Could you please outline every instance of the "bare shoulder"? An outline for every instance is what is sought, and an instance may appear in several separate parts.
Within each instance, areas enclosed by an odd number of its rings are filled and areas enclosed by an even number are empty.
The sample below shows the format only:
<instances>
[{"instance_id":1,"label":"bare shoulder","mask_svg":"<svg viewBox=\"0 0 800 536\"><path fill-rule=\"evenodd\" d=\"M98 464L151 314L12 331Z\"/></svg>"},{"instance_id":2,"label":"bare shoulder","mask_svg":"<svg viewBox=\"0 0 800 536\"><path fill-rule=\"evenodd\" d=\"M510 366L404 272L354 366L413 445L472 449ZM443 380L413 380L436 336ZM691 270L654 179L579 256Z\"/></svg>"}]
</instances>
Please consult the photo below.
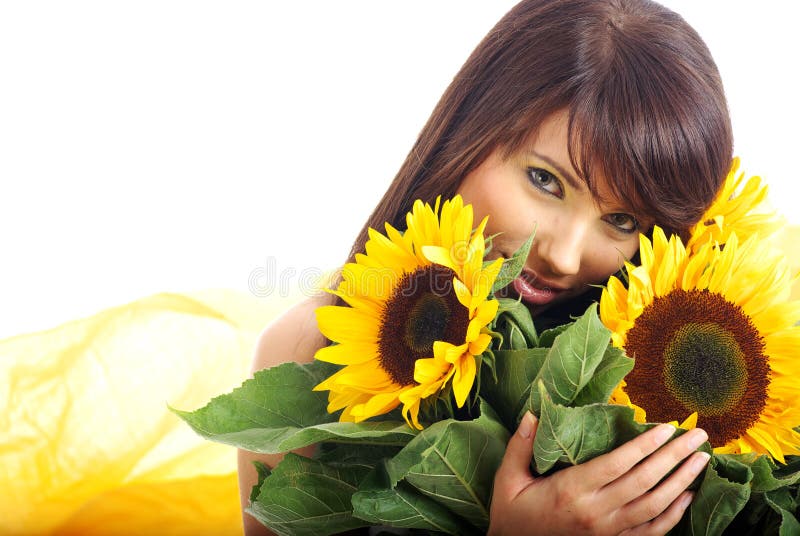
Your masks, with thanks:
<instances>
[{"instance_id":1,"label":"bare shoulder","mask_svg":"<svg viewBox=\"0 0 800 536\"><path fill-rule=\"evenodd\" d=\"M311 362L317 350L326 344L326 339L320 332L317 325L315 311L317 307L333 304L335 298L327 293L322 295L310 297L294 306L266 327L260 335L256 346L252 368L252 372L279 364L293 361L303 363Z\"/></svg>"}]
</instances>

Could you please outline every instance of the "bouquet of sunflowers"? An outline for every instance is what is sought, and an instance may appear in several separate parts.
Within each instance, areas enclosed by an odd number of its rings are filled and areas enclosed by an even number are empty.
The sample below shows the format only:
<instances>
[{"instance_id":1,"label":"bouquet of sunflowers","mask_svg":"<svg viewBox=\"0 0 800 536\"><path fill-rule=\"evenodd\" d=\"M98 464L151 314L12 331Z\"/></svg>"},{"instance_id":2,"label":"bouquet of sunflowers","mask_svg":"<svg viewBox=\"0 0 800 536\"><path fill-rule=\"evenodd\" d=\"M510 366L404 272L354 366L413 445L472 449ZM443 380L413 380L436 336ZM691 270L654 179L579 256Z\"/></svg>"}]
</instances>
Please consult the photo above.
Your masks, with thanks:
<instances>
[{"instance_id":1,"label":"bouquet of sunflowers","mask_svg":"<svg viewBox=\"0 0 800 536\"><path fill-rule=\"evenodd\" d=\"M474 226L472 209L457 196L432 207L417 200L402 232L386 224L386 235L371 229L365 252L344 267L334 293L342 303L317 309L318 328L333 344L318 351L312 364L289 363L261 371L230 394L219 396L195 412L176 412L203 437L255 452L280 453L317 443L313 458L290 454L274 469L259 465L259 484L252 490L249 512L278 534L331 534L366 526L397 527L432 533L479 534L487 530L492 483L509 437L527 410L540 417L531 467L540 476L602 455L660 422L680 422L677 434L698 425L709 433L710 464L698 480L694 500L674 534L797 534L800 472L800 377L794 360L800 347L800 303L788 300L792 278L787 264L768 239L780 222L759 208L767 189L756 176L745 182L736 162L719 196L686 243L655 228L651 238L640 237L640 264L625 263L621 278L611 276L599 301L571 322L539 332L524 304L497 294L520 274L534 237L509 259L484 260L492 239L483 237L487 219Z\"/></svg>"}]
</instances>

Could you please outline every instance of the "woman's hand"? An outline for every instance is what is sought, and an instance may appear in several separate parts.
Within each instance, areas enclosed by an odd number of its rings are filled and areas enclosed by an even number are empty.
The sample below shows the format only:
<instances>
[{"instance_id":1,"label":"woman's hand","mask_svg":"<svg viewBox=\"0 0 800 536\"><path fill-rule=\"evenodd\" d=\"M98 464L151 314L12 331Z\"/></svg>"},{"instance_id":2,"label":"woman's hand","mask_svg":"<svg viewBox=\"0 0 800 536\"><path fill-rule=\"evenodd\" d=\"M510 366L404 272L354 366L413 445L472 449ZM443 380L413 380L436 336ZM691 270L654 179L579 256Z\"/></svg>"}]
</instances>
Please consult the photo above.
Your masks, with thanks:
<instances>
[{"instance_id":1,"label":"woman's hand","mask_svg":"<svg viewBox=\"0 0 800 536\"><path fill-rule=\"evenodd\" d=\"M638 535L663 534L676 525L694 495L686 489L707 464L709 455L695 450L708 438L703 429L694 429L669 442L675 428L666 424L653 428L612 451L583 464L566 468L546 477L533 477L529 468L538 421L528 412L509 441L502 463L496 474L490 514L489 535L576 534L615 534ZM660 482L679 462L680 467L664 481Z\"/></svg>"}]
</instances>

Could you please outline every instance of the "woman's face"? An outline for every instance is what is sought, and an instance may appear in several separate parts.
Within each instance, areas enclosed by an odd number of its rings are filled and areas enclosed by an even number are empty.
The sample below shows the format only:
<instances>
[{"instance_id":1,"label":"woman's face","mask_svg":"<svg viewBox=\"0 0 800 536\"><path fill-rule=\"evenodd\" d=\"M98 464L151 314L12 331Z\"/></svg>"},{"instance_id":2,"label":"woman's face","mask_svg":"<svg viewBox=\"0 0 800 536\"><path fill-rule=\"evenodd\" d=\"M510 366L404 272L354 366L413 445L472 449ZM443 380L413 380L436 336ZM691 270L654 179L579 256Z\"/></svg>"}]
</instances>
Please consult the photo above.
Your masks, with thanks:
<instances>
[{"instance_id":1,"label":"woman's face","mask_svg":"<svg viewBox=\"0 0 800 536\"><path fill-rule=\"evenodd\" d=\"M647 230L652 223L633 216L623 203L611 197L605 177L592 177L598 186L599 198L594 197L572 166L569 158L567 133L568 115L561 111L543 123L537 135L531 139L521 151L504 160L501 151L495 151L477 168L466 176L458 190L465 202L473 205L476 221L490 215L485 235L501 234L493 239L492 257L510 257L528 238L535 228L536 233L524 271L505 291L507 295L518 296L528 305L534 315L557 303L561 303L585 292L590 284L602 284L637 252L640 232Z\"/></svg>"}]
</instances>

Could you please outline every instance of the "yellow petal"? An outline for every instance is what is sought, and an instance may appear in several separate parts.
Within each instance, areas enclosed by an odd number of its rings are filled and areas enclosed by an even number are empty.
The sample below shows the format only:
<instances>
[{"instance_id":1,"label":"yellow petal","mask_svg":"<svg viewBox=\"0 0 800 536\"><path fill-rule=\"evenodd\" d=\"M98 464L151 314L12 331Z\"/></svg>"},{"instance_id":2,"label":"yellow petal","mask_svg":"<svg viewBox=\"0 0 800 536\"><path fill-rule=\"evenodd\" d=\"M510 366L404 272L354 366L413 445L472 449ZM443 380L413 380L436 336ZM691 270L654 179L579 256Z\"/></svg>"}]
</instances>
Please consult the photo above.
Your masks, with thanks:
<instances>
[{"instance_id":1,"label":"yellow petal","mask_svg":"<svg viewBox=\"0 0 800 536\"><path fill-rule=\"evenodd\" d=\"M369 239L365 244L365 248L368 256L377 260L384 266L398 267L405 271L411 271L418 265L417 260L401 247L390 240L382 234L370 228L368 229Z\"/></svg>"},{"instance_id":2,"label":"yellow petal","mask_svg":"<svg viewBox=\"0 0 800 536\"><path fill-rule=\"evenodd\" d=\"M421 431L423 428L420 424L418 419L418 415L420 406L420 401L421 400L417 399L412 402L404 405L402 411L404 417L407 423L411 426Z\"/></svg>"},{"instance_id":3,"label":"yellow petal","mask_svg":"<svg viewBox=\"0 0 800 536\"><path fill-rule=\"evenodd\" d=\"M449 249L444 247L427 245L422 247L422 252L425 258L430 262L444 266L458 272L459 266L452 260Z\"/></svg>"},{"instance_id":4,"label":"yellow petal","mask_svg":"<svg viewBox=\"0 0 800 536\"><path fill-rule=\"evenodd\" d=\"M698 414L697 412L694 412L688 416L682 423L680 423L679 427L687 430L695 428L697 426Z\"/></svg>"},{"instance_id":5,"label":"yellow petal","mask_svg":"<svg viewBox=\"0 0 800 536\"><path fill-rule=\"evenodd\" d=\"M468 350L471 355L477 356L483 353L488 347L492 340L491 336L485 333L481 333L475 340L469 343Z\"/></svg>"},{"instance_id":6,"label":"yellow petal","mask_svg":"<svg viewBox=\"0 0 800 536\"><path fill-rule=\"evenodd\" d=\"M319 329L321 333L331 340L339 343L367 341L372 343L377 341L380 322L373 316L361 310L348 307L334 306L323 306L317 308L315 312Z\"/></svg>"},{"instance_id":7,"label":"yellow petal","mask_svg":"<svg viewBox=\"0 0 800 536\"><path fill-rule=\"evenodd\" d=\"M471 303L472 299L472 295L469 289L457 278L453 278L453 287L457 297L460 303L466 308L470 308Z\"/></svg>"},{"instance_id":8,"label":"yellow petal","mask_svg":"<svg viewBox=\"0 0 800 536\"><path fill-rule=\"evenodd\" d=\"M655 258L652 244L649 239L645 235L641 234L639 237L640 244L639 253L642 266L649 267L654 264ZM654 227L654 232L660 228Z\"/></svg>"},{"instance_id":9,"label":"yellow petal","mask_svg":"<svg viewBox=\"0 0 800 536\"><path fill-rule=\"evenodd\" d=\"M761 448L756 450L763 452L767 452L775 459L785 464L785 461L780 446L778 445L773 436L755 427L748 430L747 434L753 438Z\"/></svg>"},{"instance_id":10,"label":"yellow petal","mask_svg":"<svg viewBox=\"0 0 800 536\"><path fill-rule=\"evenodd\" d=\"M339 365L346 365L363 363L377 358L377 346L368 342L362 343L353 342L349 343L329 345L318 350L315 354L315 359Z\"/></svg>"},{"instance_id":11,"label":"yellow petal","mask_svg":"<svg viewBox=\"0 0 800 536\"><path fill-rule=\"evenodd\" d=\"M387 413L399 405L398 393L394 392L388 393L381 393L373 396L364 404L359 407L359 411L356 415L365 419L368 418Z\"/></svg>"},{"instance_id":12,"label":"yellow petal","mask_svg":"<svg viewBox=\"0 0 800 536\"><path fill-rule=\"evenodd\" d=\"M427 384L439 380L448 372L452 365L444 360L438 360L434 358L423 358L415 360L414 379L418 384Z\"/></svg>"},{"instance_id":13,"label":"yellow petal","mask_svg":"<svg viewBox=\"0 0 800 536\"><path fill-rule=\"evenodd\" d=\"M495 317L499 309L499 300L487 300L482 303L476 308L475 313L474 320L481 325L481 327L489 324Z\"/></svg>"},{"instance_id":14,"label":"yellow petal","mask_svg":"<svg viewBox=\"0 0 800 536\"><path fill-rule=\"evenodd\" d=\"M773 305L765 311L753 318L754 322L761 333L769 335L780 330L784 330L794 325L800 318L800 301L795 301ZM794 347L796 353L800 347Z\"/></svg>"},{"instance_id":15,"label":"yellow petal","mask_svg":"<svg viewBox=\"0 0 800 536\"><path fill-rule=\"evenodd\" d=\"M476 369L475 358L471 355L466 355L461 362L461 366L457 367L453 379L453 391L456 401L458 407L463 407L467 397L473 385L476 374Z\"/></svg>"},{"instance_id":16,"label":"yellow petal","mask_svg":"<svg viewBox=\"0 0 800 536\"><path fill-rule=\"evenodd\" d=\"M498 258L484 269L476 272L472 280L473 286L473 302L470 306L472 310L476 305L475 300L483 301L487 297L498 275L504 261L502 258Z\"/></svg>"},{"instance_id":17,"label":"yellow petal","mask_svg":"<svg viewBox=\"0 0 800 536\"><path fill-rule=\"evenodd\" d=\"M612 332L618 329L620 317L622 312L620 306L622 302L615 301L613 295L609 290L611 279L608 286L602 289L600 304L599 309L601 321ZM615 280L617 278L611 278Z\"/></svg>"},{"instance_id":18,"label":"yellow petal","mask_svg":"<svg viewBox=\"0 0 800 536\"><path fill-rule=\"evenodd\" d=\"M444 352L444 357L447 362L453 364L457 363L468 349L468 344L463 344L458 346L450 344L445 353ZM435 353L436 351L435 347L434 349Z\"/></svg>"},{"instance_id":19,"label":"yellow petal","mask_svg":"<svg viewBox=\"0 0 800 536\"><path fill-rule=\"evenodd\" d=\"M376 318L380 318L382 311L382 305L373 300L366 297L360 294L353 294L338 290L329 290L328 292L341 298L342 300L353 308L362 310L366 313Z\"/></svg>"}]
</instances>

